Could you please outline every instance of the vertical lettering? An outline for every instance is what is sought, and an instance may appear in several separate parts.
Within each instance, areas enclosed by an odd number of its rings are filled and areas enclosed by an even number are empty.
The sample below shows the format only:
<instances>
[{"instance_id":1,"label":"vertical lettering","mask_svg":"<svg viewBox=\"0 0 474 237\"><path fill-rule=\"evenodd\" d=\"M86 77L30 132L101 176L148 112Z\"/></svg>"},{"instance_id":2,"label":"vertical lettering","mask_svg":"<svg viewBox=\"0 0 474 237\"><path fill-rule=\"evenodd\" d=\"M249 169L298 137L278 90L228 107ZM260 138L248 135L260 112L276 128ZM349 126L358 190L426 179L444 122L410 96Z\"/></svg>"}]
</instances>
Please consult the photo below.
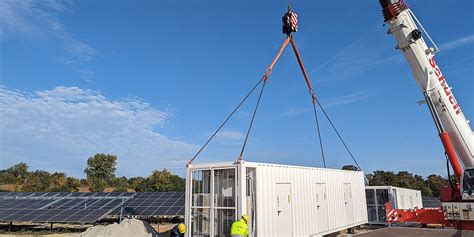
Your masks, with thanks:
<instances>
[{"instance_id":1,"label":"vertical lettering","mask_svg":"<svg viewBox=\"0 0 474 237\"><path fill-rule=\"evenodd\" d=\"M452 107L456 114L460 114L461 113L461 109L457 102L456 101L450 89L447 84L444 76L441 72L435 61L434 57L428 59L430 64L434 70L435 74L438 79L439 82L444 91L446 96L447 96Z\"/></svg>"},{"instance_id":2,"label":"vertical lettering","mask_svg":"<svg viewBox=\"0 0 474 237\"><path fill-rule=\"evenodd\" d=\"M449 97L449 101L453 106L454 104L453 109L457 109L454 107L457 107L457 104L455 100L453 95L450 95Z\"/></svg>"},{"instance_id":3,"label":"vertical lettering","mask_svg":"<svg viewBox=\"0 0 474 237\"><path fill-rule=\"evenodd\" d=\"M441 75L438 79L440 83L444 84L445 83L445 79L444 74L442 77Z\"/></svg>"},{"instance_id":4,"label":"vertical lettering","mask_svg":"<svg viewBox=\"0 0 474 237\"><path fill-rule=\"evenodd\" d=\"M436 67L436 63L434 59L434 57L430 58L429 61L430 65L434 68Z\"/></svg>"},{"instance_id":5,"label":"vertical lettering","mask_svg":"<svg viewBox=\"0 0 474 237\"><path fill-rule=\"evenodd\" d=\"M439 68L435 68L435 74L438 78L441 74L441 72Z\"/></svg>"},{"instance_id":6,"label":"vertical lettering","mask_svg":"<svg viewBox=\"0 0 474 237\"><path fill-rule=\"evenodd\" d=\"M449 87L444 83L444 89L446 96L449 96L449 100L451 101L451 97L453 97L451 94ZM451 104L453 104L452 102Z\"/></svg>"}]
</instances>

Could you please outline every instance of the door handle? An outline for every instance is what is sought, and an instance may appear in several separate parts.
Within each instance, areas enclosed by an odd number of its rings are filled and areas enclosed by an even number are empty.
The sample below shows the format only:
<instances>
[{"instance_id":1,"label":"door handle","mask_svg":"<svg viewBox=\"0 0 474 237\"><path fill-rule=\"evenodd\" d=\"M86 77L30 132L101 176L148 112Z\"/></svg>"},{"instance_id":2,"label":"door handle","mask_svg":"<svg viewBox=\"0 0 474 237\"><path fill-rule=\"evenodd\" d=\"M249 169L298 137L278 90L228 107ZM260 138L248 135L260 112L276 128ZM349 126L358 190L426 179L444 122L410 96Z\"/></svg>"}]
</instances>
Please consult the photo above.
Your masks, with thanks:
<instances>
[{"instance_id":1,"label":"door handle","mask_svg":"<svg viewBox=\"0 0 474 237\"><path fill-rule=\"evenodd\" d=\"M321 208L320 207L320 205L317 205L317 209Z\"/></svg>"},{"instance_id":2,"label":"door handle","mask_svg":"<svg viewBox=\"0 0 474 237\"><path fill-rule=\"evenodd\" d=\"M278 215L283 211L278 210L277 212L277 216Z\"/></svg>"}]
</instances>

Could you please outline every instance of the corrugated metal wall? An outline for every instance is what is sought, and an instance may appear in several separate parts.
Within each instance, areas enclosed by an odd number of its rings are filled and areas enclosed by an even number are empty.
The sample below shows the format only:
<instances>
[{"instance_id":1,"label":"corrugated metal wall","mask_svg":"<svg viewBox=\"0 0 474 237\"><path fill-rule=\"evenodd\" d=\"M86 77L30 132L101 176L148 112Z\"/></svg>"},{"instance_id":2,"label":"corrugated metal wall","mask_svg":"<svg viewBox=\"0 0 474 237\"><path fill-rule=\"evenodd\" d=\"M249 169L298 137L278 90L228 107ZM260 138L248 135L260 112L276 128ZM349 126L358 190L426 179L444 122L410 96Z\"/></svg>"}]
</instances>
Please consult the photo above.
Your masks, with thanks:
<instances>
[{"instance_id":1,"label":"corrugated metal wall","mask_svg":"<svg viewBox=\"0 0 474 237\"><path fill-rule=\"evenodd\" d=\"M249 163L248 161L244 166L256 167L257 179L257 236L261 237L266 236L278 236L280 233L276 233L275 222L277 210L276 207L275 189L277 183L290 183L291 185L293 224L292 222L293 236L299 236L318 235L333 232L368 222L367 221L367 212L365 194L364 177L362 172L335 170L304 167L277 165L271 164ZM318 221L327 221L325 220L318 220L316 213L316 198L315 191L317 183L326 183L328 214L328 228L324 229L318 230ZM344 183L350 183L352 191L353 213L353 221L346 222L346 210L344 196Z\"/></svg>"}]
</instances>

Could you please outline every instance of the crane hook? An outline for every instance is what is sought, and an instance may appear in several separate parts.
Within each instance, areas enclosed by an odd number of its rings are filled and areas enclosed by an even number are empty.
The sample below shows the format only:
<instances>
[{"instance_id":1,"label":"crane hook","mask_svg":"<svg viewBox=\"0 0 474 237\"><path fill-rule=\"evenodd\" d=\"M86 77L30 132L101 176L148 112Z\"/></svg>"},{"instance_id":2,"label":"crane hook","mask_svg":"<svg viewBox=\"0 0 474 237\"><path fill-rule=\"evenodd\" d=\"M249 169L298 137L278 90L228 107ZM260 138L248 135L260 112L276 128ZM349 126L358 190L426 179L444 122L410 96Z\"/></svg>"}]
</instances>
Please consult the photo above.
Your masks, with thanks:
<instances>
[{"instance_id":1,"label":"crane hook","mask_svg":"<svg viewBox=\"0 0 474 237\"><path fill-rule=\"evenodd\" d=\"M293 11L291 9L289 4L288 7L287 11L282 18L282 32L288 36L289 37L290 37L292 32L297 32L298 30L298 18L297 14Z\"/></svg>"}]
</instances>

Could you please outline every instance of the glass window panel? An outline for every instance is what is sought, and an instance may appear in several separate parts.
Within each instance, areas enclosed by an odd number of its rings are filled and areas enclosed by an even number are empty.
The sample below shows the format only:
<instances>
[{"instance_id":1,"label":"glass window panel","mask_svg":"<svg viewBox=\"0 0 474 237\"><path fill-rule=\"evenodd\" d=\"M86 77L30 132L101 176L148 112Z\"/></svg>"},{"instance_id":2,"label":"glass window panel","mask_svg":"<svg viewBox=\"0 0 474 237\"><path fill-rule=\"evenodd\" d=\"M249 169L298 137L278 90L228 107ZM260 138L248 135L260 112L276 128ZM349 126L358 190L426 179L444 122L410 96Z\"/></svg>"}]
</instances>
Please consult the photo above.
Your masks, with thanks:
<instances>
[{"instance_id":1,"label":"glass window panel","mask_svg":"<svg viewBox=\"0 0 474 237\"><path fill-rule=\"evenodd\" d=\"M211 172L210 170L197 170L192 172L192 205L195 206L207 207L210 206L210 190L211 186L210 182Z\"/></svg>"},{"instance_id":2,"label":"glass window panel","mask_svg":"<svg viewBox=\"0 0 474 237\"><path fill-rule=\"evenodd\" d=\"M369 206L368 208L367 206L368 214L368 219L369 223L371 221L379 221L377 220L376 211L377 211L375 206Z\"/></svg>"},{"instance_id":3,"label":"glass window panel","mask_svg":"<svg viewBox=\"0 0 474 237\"><path fill-rule=\"evenodd\" d=\"M377 201L377 205L381 206L385 206L386 203L390 201L389 200L388 189L377 189L376 191Z\"/></svg>"},{"instance_id":4,"label":"glass window panel","mask_svg":"<svg viewBox=\"0 0 474 237\"><path fill-rule=\"evenodd\" d=\"M214 213L214 230L213 235L216 236L230 237L230 231L232 223L236 220L235 215L235 210L220 209L216 209Z\"/></svg>"},{"instance_id":5,"label":"glass window panel","mask_svg":"<svg viewBox=\"0 0 474 237\"><path fill-rule=\"evenodd\" d=\"M214 170L214 187L215 197L214 202L216 207L235 207L235 169L224 169L220 170Z\"/></svg>"},{"instance_id":6,"label":"glass window panel","mask_svg":"<svg viewBox=\"0 0 474 237\"><path fill-rule=\"evenodd\" d=\"M463 193L466 192L470 195L469 192L471 192L472 194L474 187L474 169L467 169L464 173L462 180L463 192Z\"/></svg>"},{"instance_id":7,"label":"glass window panel","mask_svg":"<svg viewBox=\"0 0 474 237\"><path fill-rule=\"evenodd\" d=\"M208 208L193 208L191 212L191 235L197 237L210 237L210 209Z\"/></svg>"},{"instance_id":8,"label":"glass window panel","mask_svg":"<svg viewBox=\"0 0 474 237\"><path fill-rule=\"evenodd\" d=\"M379 217L378 221L383 222L385 222L386 218L386 211L385 206L379 206L377 207L378 211L378 215Z\"/></svg>"},{"instance_id":9,"label":"glass window panel","mask_svg":"<svg viewBox=\"0 0 474 237\"><path fill-rule=\"evenodd\" d=\"M374 205L375 203L374 190L372 189L366 189L366 196L367 204L370 205Z\"/></svg>"}]
</instances>

